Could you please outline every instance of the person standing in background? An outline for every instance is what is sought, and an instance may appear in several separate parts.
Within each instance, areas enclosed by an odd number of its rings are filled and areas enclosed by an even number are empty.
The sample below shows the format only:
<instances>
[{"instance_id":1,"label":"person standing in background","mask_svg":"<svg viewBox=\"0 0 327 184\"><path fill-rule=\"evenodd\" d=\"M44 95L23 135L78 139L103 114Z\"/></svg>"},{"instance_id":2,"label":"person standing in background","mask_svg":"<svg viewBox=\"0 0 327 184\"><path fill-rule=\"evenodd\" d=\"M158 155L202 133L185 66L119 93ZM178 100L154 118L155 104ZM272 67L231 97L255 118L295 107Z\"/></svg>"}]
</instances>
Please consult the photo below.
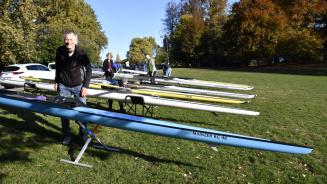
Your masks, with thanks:
<instances>
[{"instance_id":1,"label":"person standing in background","mask_svg":"<svg viewBox=\"0 0 327 184\"><path fill-rule=\"evenodd\" d=\"M103 70L105 73L106 80L110 82L110 84L116 85L117 83L119 86L123 86L122 79L118 80L113 79L114 75L114 73L118 71L122 66L118 63L114 62L113 57L111 52L110 52L106 55L107 57L108 58L103 61ZM108 99L108 109L109 111L113 111L112 105L113 107L113 101L112 99ZM123 104L123 102L119 102L120 110L121 113L124 113L125 111Z\"/></svg>"},{"instance_id":2,"label":"person standing in background","mask_svg":"<svg viewBox=\"0 0 327 184\"><path fill-rule=\"evenodd\" d=\"M150 78L151 84L154 84L155 83L155 79L156 71L157 71L154 59L151 58L149 54L146 55L146 59L147 69L148 75Z\"/></svg>"},{"instance_id":3,"label":"person standing in background","mask_svg":"<svg viewBox=\"0 0 327 184\"><path fill-rule=\"evenodd\" d=\"M168 78L171 76L172 70L171 66L170 65L167 61L166 63L164 63L162 64L163 70L163 75Z\"/></svg>"},{"instance_id":4,"label":"person standing in background","mask_svg":"<svg viewBox=\"0 0 327 184\"><path fill-rule=\"evenodd\" d=\"M113 57L111 52L110 52L105 56L107 57L103 62L103 66L102 68L105 74L104 73L106 80L110 82L110 84L115 84L119 83L117 81L113 79L114 73L115 73L117 69L114 64Z\"/></svg>"}]
</instances>

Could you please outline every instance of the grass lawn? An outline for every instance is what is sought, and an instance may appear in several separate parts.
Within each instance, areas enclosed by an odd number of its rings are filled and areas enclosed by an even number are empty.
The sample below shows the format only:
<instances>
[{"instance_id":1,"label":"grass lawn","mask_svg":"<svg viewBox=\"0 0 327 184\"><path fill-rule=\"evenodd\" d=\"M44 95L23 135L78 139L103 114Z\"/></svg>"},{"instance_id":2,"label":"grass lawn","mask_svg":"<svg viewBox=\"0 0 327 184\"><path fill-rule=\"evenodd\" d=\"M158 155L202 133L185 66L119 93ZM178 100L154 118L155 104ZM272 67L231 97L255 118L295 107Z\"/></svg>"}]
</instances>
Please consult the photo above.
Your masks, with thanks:
<instances>
[{"instance_id":1,"label":"grass lawn","mask_svg":"<svg viewBox=\"0 0 327 184\"><path fill-rule=\"evenodd\" d=\"M285 68L225 71L221 70L179 68L173 69L173 75L213 81L228 82L252 85L256 88L249 93L259 95L248 104L234 105L230 106L259 111L261 116L249 116L225 114L221 113L216 116L211 113L171 108L155 107L155 118L163 119L195 126L298 144L311 146L315 149L310 155L297 155L277 153L224 146L219 146L218 151L214 151L206 144L133 132L110 128L101 128L98 137L107 144L121 149L120 152L110 152L89 148L84 155L80 162L94 165L92 169L65 164L60 162L60 158L69 159L71 154L76 157L80 148L76 143L71 148L61 145L61 126L59 118L21 110L0 107L0 183L128 183L327 183L327 68L291 67ZM72 122L73 134L77 135L78 129L76 124ZM73 141L77 143L77 137L73 137ZM95 104L95 99L89 99ZM119 109L116 101L115 108ZM106 107L102 102L101 107Z\"/></svg>"}]
</instances>

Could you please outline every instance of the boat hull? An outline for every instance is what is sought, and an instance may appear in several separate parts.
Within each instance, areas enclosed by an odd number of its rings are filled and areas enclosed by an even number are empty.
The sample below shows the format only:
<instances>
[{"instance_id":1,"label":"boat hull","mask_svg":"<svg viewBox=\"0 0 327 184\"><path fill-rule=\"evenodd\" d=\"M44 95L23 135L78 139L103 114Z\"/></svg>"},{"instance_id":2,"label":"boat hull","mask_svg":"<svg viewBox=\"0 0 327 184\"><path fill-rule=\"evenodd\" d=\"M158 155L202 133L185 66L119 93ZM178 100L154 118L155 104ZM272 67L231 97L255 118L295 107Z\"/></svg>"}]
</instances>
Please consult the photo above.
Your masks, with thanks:
<instances>
[{"instance_id":1,"label":"boat hull","mask_svg":"<svg viewBox=\"0 0 327 184\"><path fill-rule=\"evenodd\" d=\"M0 106L12 107L22 109L54 116L66 118L95 124L127 130L140 132L163 136L178 138L212 144L234 146L268 151L298 154L309 154L313 149L310 147L296 145L272 141L265 139L258 138L229 133L208 129L184 125L178 124L171 122L142 117L140 117L105 111L97 109L85 107L79 107L71 108L60 104L37 100L38 99L24 99L12 97L4 95L0 95Z\"/></svg>"}]
</instances>

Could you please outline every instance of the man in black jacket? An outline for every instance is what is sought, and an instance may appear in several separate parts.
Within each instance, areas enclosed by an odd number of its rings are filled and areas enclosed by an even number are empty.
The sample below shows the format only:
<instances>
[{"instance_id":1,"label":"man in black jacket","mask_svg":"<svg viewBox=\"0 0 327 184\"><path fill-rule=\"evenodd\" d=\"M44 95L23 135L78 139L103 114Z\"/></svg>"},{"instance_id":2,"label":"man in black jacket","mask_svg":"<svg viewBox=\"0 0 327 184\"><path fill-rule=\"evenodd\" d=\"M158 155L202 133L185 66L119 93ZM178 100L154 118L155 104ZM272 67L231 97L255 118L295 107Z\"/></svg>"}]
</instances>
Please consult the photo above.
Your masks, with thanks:
<instances>
[{"instance_id":1,"label":"man in black jacket","mask_svg":"<svg viewBox=\"0 0 327 184\"><path fill-rule=\"evenodd\" d=\"M56 91L58 91L60 96L67 97L73 96L78 97L78 100L84 104L86 104L86 98L88 93L88 89L91 77L92 71L90 61L86 53L82 48L78 47L78 39L77 34L71 31L66 31L64 34L64 45L57 48L56 53L56 70L55 83L54 87ZM70 144L71 140L69 120L61 117L62 125L62 129L64 138L62 143L66 145ZM82 127L81 126L79 136L83 138L87 135L84 135Z\"/></svg>"}]
</instances>

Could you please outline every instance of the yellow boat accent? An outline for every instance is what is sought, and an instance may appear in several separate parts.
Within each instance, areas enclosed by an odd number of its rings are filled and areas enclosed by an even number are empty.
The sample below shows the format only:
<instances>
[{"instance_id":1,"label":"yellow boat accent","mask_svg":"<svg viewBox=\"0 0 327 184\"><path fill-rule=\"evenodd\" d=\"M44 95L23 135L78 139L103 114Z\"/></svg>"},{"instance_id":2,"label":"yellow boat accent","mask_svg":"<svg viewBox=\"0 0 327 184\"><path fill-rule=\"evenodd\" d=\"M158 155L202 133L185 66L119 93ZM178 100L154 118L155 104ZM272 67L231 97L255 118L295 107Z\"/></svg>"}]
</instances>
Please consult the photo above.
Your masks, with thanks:
<instances>
[{"instance_id":1,"label":"yellow boat accent","mask_svg":"<svg viewBox=\"0 0 327 184\"><path fill-rule=\"evenodd\" d=\"M39 82L43 82L54 83L54 80L49 79L35 78L31 76L28 77L24 76L19 77L28 81Z\"/></svg>"},{"instance_id":2,"label":"yellow boat accent","mask_svg":"<svg viewBox=\"0 0 327 184\"><path fill-rule=\"evenodd\" d=\"M89 87L95 89L104 89L106 88L118 90L126 90L133 93L139 94L156 96L170 98L189 100L203 101L210 102L221 103L240 104L250 102L248 101L236 99L226 98L211 96L193 94L187 93L173 92L156 90L146 89L136 89L126 88L115 85L99 83L90 83ZM52 83L55 81L54 80L29 77L22 77L23 79L32 81L37 82L47 82Z\"/></svg>"},{"instance_id":3,"label":"yellow boat accent","mask_svg":"<svg viewBox=\"0 0 327 184\"><path fill-rule=\"evenodd\" d=\"M194 94L186 93L173 92L156 90L146 89L134 89L126 88L108 84L98 83L92 83L91 85L90 83L90 88L101 89L105 88L120 89L126 89L130 92L138 94L149 95L162 97L189 100L203 101L210 102L221 103L225 103L238 104L247 103L248 101L236 99L218 97L202 95L198 95Z\"/></svg>"},{"instance_id":4,"label":"yellow boat accent","mask_svg":"<svg viewBox=\"0 0 327 184\"><path fill-rule=\"evenodd\" d=\"M209 96L204 95L200 95L185 93L172 92L164 91L153 90L145 89L138 89L136 90L131 90L135 93L140 94L145 94L162 97L171 98L182 99L191 100L204 101L208 102L225 103L237 104L246 103L247 101L235 99L226 98Z\"/></svg>"}]
</instances>

